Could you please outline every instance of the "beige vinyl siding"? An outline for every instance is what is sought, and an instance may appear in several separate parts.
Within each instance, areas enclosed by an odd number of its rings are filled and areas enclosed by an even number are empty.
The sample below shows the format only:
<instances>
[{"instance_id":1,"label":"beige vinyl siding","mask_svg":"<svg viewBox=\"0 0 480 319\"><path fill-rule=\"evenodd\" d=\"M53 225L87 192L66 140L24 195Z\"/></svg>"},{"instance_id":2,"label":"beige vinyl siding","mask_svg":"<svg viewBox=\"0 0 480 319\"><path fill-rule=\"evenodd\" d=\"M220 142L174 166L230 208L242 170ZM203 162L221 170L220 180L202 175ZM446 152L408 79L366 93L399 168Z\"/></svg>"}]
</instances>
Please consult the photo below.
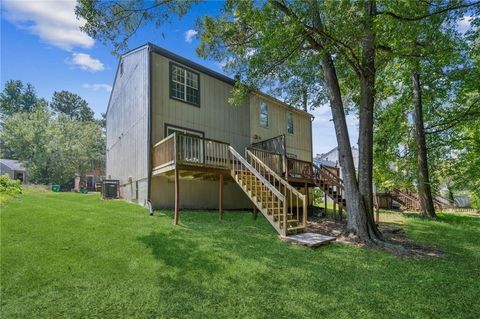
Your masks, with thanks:
<instances>
[{"instance_id":1,"label":"beige vinyl siding","mask_svg":"<svg viewBox=\"0 0 480 319\"><path fill-rule=\"evenodd\" d=\"M255 94L250 97L251 111L250 125L251 129L252 143L271 138L284 134L286 137L287 152L296 155L299 160L312 161L312 134L311 119L310 115L295 110L284 106L279 103ZM266 102L268 107L269 121L268 129L260 126L260 105L261 101ZM287 133L287 113L292 112L293 120L294 134Z\"/></svg>"},{"instance_id":2,"label":"beige vinyl siding","mask_svg":"<svg viewBox=\"0 0 480 319\"><path fill-rule=\"evenodd\" d=\"M245 149L250 143L250 112L248 103L238 106L233 106L228 103L233 87L227 83L195 70L200 76L200 105L196 106L170 98L170 82L169 73L171 60L156 53L152 53L152 143L156 143L165 137L165 124L203 132L205 137L229 143L239 152L243 154ZM180 204L182 209L205 209L218 208L218 181L195 180L181 179L180 184ZM172 208L174 204L174 185L171 178L161 177L152 177L152 203L155 208ZM224 209L236 209L251 208L252 204L248 198L238 186L232 181L225 181L224 196ZM178 65L188 68L179 63L174 63Z\"/></svg>"},{"instance_id":3,"label":"beige vinyl siding","mask_svg":"<svg viewBox=\"0 0 480 319\"><path fill-rule=\"evenodd\" d=\"M205 137L229 143L242 154L250 141L249 129L250 121L250 115L248 103L238 106L229 105L228 100L231 95L232 86L208 75L192 70L200 74L200 103L199 107L177 100L170 98L170 80L169 75L170 69L169 64L172 60L152 52L152 98L153 114L152 131L154 144L165 137L165 123L203 132ZM174 61L178 65L188 68Z\"/></svg>"}]
</instances>

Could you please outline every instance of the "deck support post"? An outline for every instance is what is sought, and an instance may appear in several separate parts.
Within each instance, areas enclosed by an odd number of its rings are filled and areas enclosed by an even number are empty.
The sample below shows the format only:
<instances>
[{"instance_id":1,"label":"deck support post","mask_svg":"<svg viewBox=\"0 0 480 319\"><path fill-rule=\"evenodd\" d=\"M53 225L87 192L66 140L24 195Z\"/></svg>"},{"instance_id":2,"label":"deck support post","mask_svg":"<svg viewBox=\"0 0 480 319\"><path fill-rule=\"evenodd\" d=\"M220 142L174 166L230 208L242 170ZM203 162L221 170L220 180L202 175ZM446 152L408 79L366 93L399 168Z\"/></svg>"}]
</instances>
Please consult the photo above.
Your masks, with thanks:
<instances>
[{"instance_id":1,"label":"deck support post","mask_svg":"<svg viewBox=\"0 0 480 319\"><path fill-rule=\"evenodd\" d=\"M224 181L223 174L219 174L219 219L222 220L223 220L223 205L224 187Z\"/></svg>"},{"instance_id":2,"label":"deck support post","mask_svg":"<svg viewBox=\"0 0 480 319\"><path fill-rule=\"evenodd\" d=\"M339 197L340 197L339 206L339 217L340 221L343 221L343 214L342 216L343 208L343 196L344 196L341 190L339 188L339 192L337 195L337 201ZM338 194L341 194L340 195L338 198Z\"/></svg>"},{"instance_id":3,"label":"deck support post","mask_svg":"<svg viewBox=\"0 0 480 319\"><path fill-rule=\"evenodd\" d=\"M325 190L324 192L324 210L325 216L326 218L328 214L326 213L328 212L327 209L327 194Z\"/></svg>"},{"instance_id":4,"label":"deck support post","mask_svg":"<svg viewBox=\"0 0 480 319\"><path fill-rule=\"evenodd\" d=\"M253 219L256 220L257 218L257 208L254 204L253 209Z\"/></svg>"},{"instance_id":5,"label":"deck support post","mask_svg":"<svg viewBox=\"0 0 480 319\"><path fill-rule=\"evenodd\" d=\"M306 209L305 207L307 214L306 214L307 216L303 216L306 218L308 217L308 209L310 203L309 202L309 190L308 183L305 183L304 188L305 186L305 193ZM305 225L306 224L306 220L304 220Z\"/></svg>"},{"instance_id":6,"label":"deck support post","mask_svg":"<svg viewBox=\"0 0 480 319\"><path fill-rule=\"evenodd\" d=\"M306 182L304 187L305 189L305 193L307 205L308 208L309 202L309 188L307 183Z\"/></svg>"},{"instance_id":7,"label":"deck support post","mask_svg":"<svg viewBox=\"0 0 480 319\"><path fill-rule=\"evenodd\" d=\"M337 208L336 205L336 199L334 199L333 202L333 220L335 221L337 220L336 213Z\"/></svg>"},{"instance_id":8,"label":"deck support post","mask_svg":"<svg viewBox=\"0 0 480 319\"><path fill-rule=\"evenodd\" d=\"M175 205L174 220L174 224L177 225L179 221L179 174L177 169L175 169L174 177L175 181L175 187L174 185L175 191Z\"/></svg>"}]
</instances>

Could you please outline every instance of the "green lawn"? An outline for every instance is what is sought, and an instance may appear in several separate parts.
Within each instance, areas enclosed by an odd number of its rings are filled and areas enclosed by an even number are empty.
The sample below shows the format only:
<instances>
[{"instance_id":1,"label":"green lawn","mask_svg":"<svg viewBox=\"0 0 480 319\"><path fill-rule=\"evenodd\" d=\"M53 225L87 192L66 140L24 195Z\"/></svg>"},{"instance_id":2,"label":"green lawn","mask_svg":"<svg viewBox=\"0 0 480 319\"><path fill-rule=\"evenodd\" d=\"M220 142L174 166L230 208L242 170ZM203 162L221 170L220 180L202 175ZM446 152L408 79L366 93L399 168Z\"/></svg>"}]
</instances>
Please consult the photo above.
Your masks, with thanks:
<instances>
[{"instance_id":1,"label":"green lawn","mask_svg":"<svg viewBox=\"0 0 480 319\"><path fill-rule=\"evenodd\" d=\"M148 217L144 209L121 201L102 201L97 196L71 193L56 193L27 189L24 195L9 201L1 210L1 318L65 317L88 318L104 317L167 318L419 318L477 318L480 311L480 218L458 215L440 215L438 222L420 218L395 216L396 220L404 221L408 237L418 241L437 244L445 253L443 258L403 259L385 252L335 243L315 250L280 241L264 217L253 221L250 213L226 213L224 222L220 222L215 212L182 212L180 226L172 226L171 212L156 212L155 217Z\"/></svg>"}]
</instances>

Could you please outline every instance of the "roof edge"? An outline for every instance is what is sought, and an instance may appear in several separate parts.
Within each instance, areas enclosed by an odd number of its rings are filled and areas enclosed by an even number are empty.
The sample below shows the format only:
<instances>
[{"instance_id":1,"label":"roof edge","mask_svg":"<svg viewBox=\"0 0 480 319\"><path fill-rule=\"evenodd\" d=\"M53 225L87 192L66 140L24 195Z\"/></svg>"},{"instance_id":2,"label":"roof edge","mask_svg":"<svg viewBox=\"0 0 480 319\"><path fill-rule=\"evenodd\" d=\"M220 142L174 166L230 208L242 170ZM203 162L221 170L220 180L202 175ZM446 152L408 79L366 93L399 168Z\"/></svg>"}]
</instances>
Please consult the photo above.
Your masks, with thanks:
<instances>
[{"instance_id":1,"label":"roof edge","mask_svg":"<svg viewBox=\"0 0 480 319\"><path fill-rule=\"evenodd\" d=\"M205 74L213 77L230 85L234 86L237 81L227 76L206 67L200 64L179 55L156 45L148 41L147 43L128 51L120 56L122 57L126 56L139 50L149 47L151 51L175 61L198 71ZM313 118L314 116L308 112L292 106L282 101L277 98L270 95L259 90L254 90L251 92L265 98L271 99L275 103L277 103L286 108L296 113L304 115Z\"/></svg>"}]
</instances>

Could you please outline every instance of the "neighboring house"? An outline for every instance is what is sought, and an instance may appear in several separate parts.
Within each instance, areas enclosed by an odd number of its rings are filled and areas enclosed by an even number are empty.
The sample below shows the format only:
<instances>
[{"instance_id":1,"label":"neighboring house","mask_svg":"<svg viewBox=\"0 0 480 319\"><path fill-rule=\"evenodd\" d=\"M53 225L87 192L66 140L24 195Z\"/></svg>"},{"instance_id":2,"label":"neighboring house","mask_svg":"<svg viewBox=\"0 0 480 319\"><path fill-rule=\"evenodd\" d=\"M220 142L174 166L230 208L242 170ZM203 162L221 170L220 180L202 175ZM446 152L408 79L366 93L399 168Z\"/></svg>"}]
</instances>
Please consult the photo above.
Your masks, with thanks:
<instances>
[{"instance_id":1,"label":"neighboring house","mask_svg":"<svg viewBox=\"0 0 480 319\"><path fill-rule=\"evenodd\" d=\"M101 188L101 183L105 176L105 169L103 164L101 163L92 162L90 170L88 170L82 178L83 182L81 185L81 180L79 175L76 175L74 181L74 190L79 192L81 187L84 187L90 191L95 191Z\"/></svg>"},{"instance_id":2,"label":"neighboring house","mask_svg":"<svg viewBox=\"0 0 480 319\"><path fill-rule=\"evenodd\" d=\"M469 196L467 195L455 195L454 198L455 205L460 208L466 208L471 207L471 200Z\"/></svg>"},{"instance_id":3,"label":"neighboring house","mask_svg":"<svg viewBox=\"0 0 480 319\"><path fill-rule=\"evenodd\" d=\"M317 154L315 158L314 157L314 162L318 165L323 165L331 167L340 167L339 158L339 153L338 146L325 153L321 154ZM352 152L354 163L354 165L356 170L358 169L359 155L359 149L354 146L352 146Z\"/></svg>"},{"instance_id":4,"label":"neighboring house","mask_svg":"<svg viewBox=\"0 0 480 319\"><path fill-rule=\"evenodd\" d=\"M150 202L154 208L175 208L175 222L180 208L195 209L237 209L257 207L267 218L276 230L282 234L303 229L306 224L306 207L309 200L308 188L319 184L320 174L312 163L312 116L308 113L290 106L273 97L253 90L241 105L233 106L228 101L235 83L232 79L152 44L147 44L123 55L120 59L106 115L107 148L106 153L106 178L120 180L120 193L123 198L146 205ZM286 218L289 226L284 227Z\"/></svg>"},{"instance_id":5,"label":"neighboring house","mask_svg":"<svg viewBox=\"0 0 480 319\"><path fill-rule=\"evenodd\" d=\"M19 180L23 183L27 183L28 179L27 178L27 171L26 169L20 161L11 159L0 159L0 175L8 174L9 175L11 179L15 179Z\"/></svg>"}]
</instances>

